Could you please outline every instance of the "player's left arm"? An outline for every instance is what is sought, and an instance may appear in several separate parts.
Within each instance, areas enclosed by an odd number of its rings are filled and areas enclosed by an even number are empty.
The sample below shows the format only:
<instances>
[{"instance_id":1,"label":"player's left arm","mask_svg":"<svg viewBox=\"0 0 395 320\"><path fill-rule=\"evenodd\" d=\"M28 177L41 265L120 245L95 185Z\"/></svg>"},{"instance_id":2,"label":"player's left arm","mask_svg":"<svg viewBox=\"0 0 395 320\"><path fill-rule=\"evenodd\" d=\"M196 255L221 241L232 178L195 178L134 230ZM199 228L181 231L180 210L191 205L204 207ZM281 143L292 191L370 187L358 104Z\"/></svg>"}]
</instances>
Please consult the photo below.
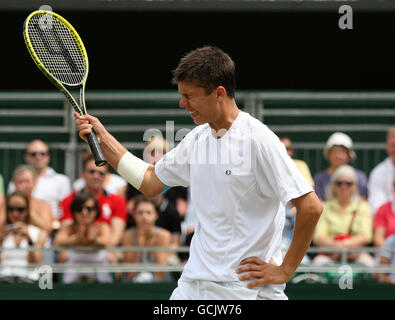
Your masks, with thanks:
<instances>
[{"instance_id":1,"label":"player's left arm","mask_svg":"<svg viewBox=\"0 0 395 320\"><path fill-rule=\"evenodd\" d=\"M257 279L247 285L250 288L258 285L269 284L280 284L288 282L296 270L310 246L316 226L322 212L322 205L315 192L311 192L299 197L291 200L297 211L295 220L295 224L292 242L284 258L283 263L279 266L275 265L274 260L269 263L265 262L257 257L249 257L241 261L241 266L237 271L238 274L242 274L239 279L243 281L253 278Z\"/></svg>"}]
</instances>

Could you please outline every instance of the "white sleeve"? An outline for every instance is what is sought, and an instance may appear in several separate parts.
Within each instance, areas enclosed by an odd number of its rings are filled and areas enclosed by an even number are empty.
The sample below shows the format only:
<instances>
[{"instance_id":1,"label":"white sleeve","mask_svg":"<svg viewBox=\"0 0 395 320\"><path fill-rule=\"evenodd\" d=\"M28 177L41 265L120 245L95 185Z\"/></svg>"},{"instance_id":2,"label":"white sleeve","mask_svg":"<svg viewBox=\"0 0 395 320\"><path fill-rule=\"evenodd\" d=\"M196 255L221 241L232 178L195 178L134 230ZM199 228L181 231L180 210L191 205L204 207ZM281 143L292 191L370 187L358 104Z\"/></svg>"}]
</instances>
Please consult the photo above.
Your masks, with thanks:
<instances>
[{"instance_id":1,"label":"white sleeve","mask_svg":"<svg viewBox=\"0 0 395 320\"><path fill-rule=\"evenodd\" d=\"M386 195L385 180L381 174L380 170L376 170L380 168L378 168L373 170L369 177L368 184L368 201L372 209L372 211L373 215L374 215L379 207L387 201Z\"/></svg>"},{"instance_id":2,"label":"white sleeve","mask_svg":"<svg viewBox=\"0 0 395 320\"><path fill-rule=\"evenodd\" d=\"M264 196L275 197L281 201L286 208L292 208L291 200L313 191L312 188L296 166L293 160L287 154L285 147L275 134L270 129L256 134L254 139L256 144L256 163L255 167L257 180L257 183Z\"/></svg>"}]
</instances>

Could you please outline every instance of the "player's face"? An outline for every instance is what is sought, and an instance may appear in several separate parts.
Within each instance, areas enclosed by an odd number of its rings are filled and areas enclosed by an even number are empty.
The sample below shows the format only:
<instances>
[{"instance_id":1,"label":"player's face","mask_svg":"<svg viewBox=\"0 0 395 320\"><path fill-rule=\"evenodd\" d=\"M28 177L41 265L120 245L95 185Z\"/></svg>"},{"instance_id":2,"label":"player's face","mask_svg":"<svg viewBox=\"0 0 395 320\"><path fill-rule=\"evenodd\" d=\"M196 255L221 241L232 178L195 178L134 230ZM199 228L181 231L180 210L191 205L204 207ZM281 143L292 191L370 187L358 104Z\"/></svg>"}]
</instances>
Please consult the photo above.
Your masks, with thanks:
<instances>
[{"instance_id":1,"label":"player's face","mask_svg":"<svg viewBox=\"0 0 395 320\"><path fill-rule=\"evenodd\" d=\"M34 187L34 180L33 173L27 170L22 172L14 178L14 182L16 190L24 192L29 195L30 195Z\"/></svg>"},{"instance_id":2,"label":"player's face","mask_svg":"<svg viewBox=\"0 0 395 320\"><path fill-rule=\"evenodd\" d=\"M186 109L190 114L195 124L199 125L201 124L214 122L218 120L219 112L216 90L215 90L209 94L206 93L205 89L197 86L190 82L180 82L178 85L178 90L181 95L179 106Z\"/></svg>"},{"instance_id":3,"label":"player's face","mask_svg":"<svg viewBox=\"0 0 395 320\"><path fill-rule=\"evenodd\" d=\"M333 146L330 150L328 155L329 161L331 165L332 166L336 168L346 164L350 162L351 158L350 158L348 150L345 147L341 146Z\"/></svg>"},{"instance_id":4,"label":"player's face","mask_svg":"<svg viewBox=\"0 0 395 320\"><path fill-rule=\"evenodd\" d=\"M386 145L386 149L388 154L394 163L395 163L395 135L389 135L387 139Z\"/></svg>"},{"instance_id":5,"label":"player's face","mask_svg":"<svg viewBox=\"0 0 395 320\"><path fill-rule=\"evenodd\" d=\"M34 142L29 145L26 151L25 159L27 163L31 164L34 168L39 170L47 167L50 161L50 157L48 147L43 143L36 141L38 142Z\"/></svg>"},{"instance_id":6,"label":"player's face","mask_svg":"<svg viewBox=\"0 0 395 320\"><path fill-rule=\"evenodd\" d=\"M104 187L103 186L107 172L107 166L97 167L95 164L94 160L89 160L86 164L85 170L83 171L82 176L86 183L86 187L89 189L96 190L100 190Z\"/></svg>"},{"instance_id":7,"label":"player's face","mask_svg":"<svg viewBox=\"0 0 395 320\"><path fill-rule=\"evenodd\" d=\"M157 218L157 214L155 208L152 203L146 202L140 202L136 208L135 209L135 219L136 225L140 228L148 228L155 225L155 222Z\"/></svg>"}]
</instances>

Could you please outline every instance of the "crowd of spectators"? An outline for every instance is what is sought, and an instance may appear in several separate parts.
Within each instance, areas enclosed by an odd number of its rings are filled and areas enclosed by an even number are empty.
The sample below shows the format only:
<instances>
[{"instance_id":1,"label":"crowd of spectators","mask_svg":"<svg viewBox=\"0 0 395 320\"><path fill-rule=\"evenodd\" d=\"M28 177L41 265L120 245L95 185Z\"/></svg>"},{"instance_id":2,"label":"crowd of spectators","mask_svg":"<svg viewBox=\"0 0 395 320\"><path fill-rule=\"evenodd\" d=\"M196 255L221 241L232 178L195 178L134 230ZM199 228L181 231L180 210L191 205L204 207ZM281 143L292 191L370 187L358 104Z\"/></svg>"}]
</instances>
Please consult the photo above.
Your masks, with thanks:
<instances>
[{"instance_id":1,"label":"crowd of spectators","mask_svg":"<svg viewBox=\"0 0 395 320\"><path fill-rule=\"evenodd\" d=\"M0 246L10 249L25 248L58 247L62 249L47 257L51 262L62 263L71 268L73 264L96 263L110 264L151 263L163 265L184 263L188 258L188 253L177 253L173 251L116 250L116 247L161 247L174 248L190 244L197 221L187 188L181 187L172 188L153 199L148 199L119 176L111 172L108 166L97 167L89 150L83 156L83 168L79 178L72 183L71 179L50 167L50 151L47 144L40 140L34 140L28 144L24 157L25 163L16 167L7 189L0 175ZM312 175L307 163L298 159L294 160L323 203L323 214L317 226L312 246L338 249L368 247L381 248L376 255L365 252L352 252L347 255L348 262L370 266L395 263L395 196L395 126L386 133L386 150L388 157L376 165L369 175L353 166L356 155L351 138L346 133L336 132L329 136L322 153L328 164L327 169ZM41 250L7 250L0 253L0 280L17 279L27 281L36 281L36 274L27 272L25 266L29 263L41 263L44 259ZM83 280L105 282L146 282L170 279L174 274L167 272L79 272L71 269L63 273L61 281L70 283ZM167 152L166 140L155 137L148 142L144 151L144 160L153 164ZM312 255L306 255L301 264L317 266L340 261L340 253L323 251ZM291 243L296 214L295 209L286 210L282 246L284 253ZM294 152L291 137L279 135L288 155L293 158ZM377 276L378 281L395 282L395 273ZM10 268L11 264L22 268Z\"/></svg>"}]
</instances>

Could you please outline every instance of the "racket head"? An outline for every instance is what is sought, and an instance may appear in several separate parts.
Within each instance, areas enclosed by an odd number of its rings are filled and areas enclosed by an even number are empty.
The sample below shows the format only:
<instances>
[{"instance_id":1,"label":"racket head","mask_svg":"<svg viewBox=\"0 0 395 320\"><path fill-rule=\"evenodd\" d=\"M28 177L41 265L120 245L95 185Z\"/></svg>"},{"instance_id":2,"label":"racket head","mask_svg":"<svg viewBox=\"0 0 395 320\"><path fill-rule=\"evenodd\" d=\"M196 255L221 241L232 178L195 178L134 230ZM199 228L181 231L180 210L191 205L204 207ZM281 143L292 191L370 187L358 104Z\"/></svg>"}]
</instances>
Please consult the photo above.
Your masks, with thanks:
<instances>
[{"instance_id":1,"label":"racket head","mask_svg":"<svg viewBox=\"0 0 395 320\"><path fill-rule=\"evenodd\" d=\"M32 58L41 71L53 82L57 85L59 84L71 87L77 87L84 86L88 75L89 65L87 53L83 43L77 32L69 22L58 14L51 11L38 10L31 13L26 19L24 23L23 32L25 43Z\"/></svg>"}]
</instances>

